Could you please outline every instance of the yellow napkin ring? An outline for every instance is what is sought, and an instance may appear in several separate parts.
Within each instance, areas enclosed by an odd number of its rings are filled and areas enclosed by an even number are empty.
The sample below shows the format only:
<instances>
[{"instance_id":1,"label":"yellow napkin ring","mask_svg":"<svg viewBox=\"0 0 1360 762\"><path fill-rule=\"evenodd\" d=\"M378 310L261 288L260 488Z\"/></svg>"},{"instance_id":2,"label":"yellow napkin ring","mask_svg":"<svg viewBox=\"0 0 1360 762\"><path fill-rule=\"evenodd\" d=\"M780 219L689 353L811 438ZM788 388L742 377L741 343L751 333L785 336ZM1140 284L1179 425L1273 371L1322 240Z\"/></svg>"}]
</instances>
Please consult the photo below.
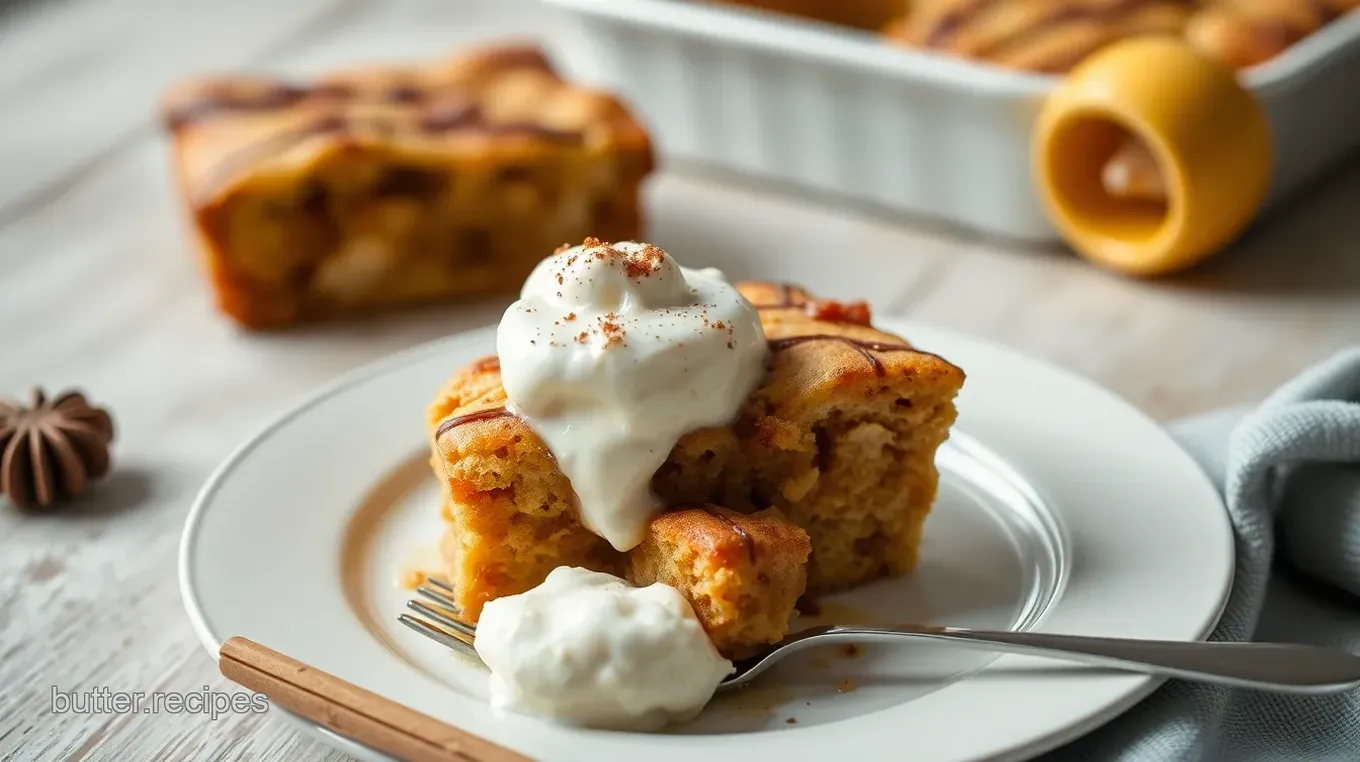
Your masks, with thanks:
<instances>
[{"instance_id":1,"label":"yellow napkin ring","mask_svg":"<svg viewBox=\"0 0 1360 762\"><path fill-rule=\"evenodd\" d=\"M1127 274L1153 276L1185 269L1207 258L1233 240L1254 218L1269 189L1272 143L1265 115L1253 95L1240 86L1233 71L1195 52L1181 40L1151 37L1128 40L1100 50L1075 68L1047 97L1034 128L1033 149L1036 182L1049 216L1061 235L1079 254L1099 264ZM1120 193L1111 192L1112 169L1120 170L1113 179L1124 184ZM1140 167L1139 154L1154 160Z\"/></svg>"}]
</instances>

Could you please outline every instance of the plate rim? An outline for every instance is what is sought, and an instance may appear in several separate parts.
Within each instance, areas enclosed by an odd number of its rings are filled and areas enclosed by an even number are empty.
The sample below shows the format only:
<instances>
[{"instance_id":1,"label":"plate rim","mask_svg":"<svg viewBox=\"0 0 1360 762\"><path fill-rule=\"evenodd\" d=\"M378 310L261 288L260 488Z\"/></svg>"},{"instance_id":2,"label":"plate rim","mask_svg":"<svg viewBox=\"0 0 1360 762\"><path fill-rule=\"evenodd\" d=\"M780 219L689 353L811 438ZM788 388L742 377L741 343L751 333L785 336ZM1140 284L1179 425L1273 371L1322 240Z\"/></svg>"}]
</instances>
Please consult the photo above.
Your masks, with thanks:
<instances>
[{"instance_id":1,"label":"plate rim","mask_svg":"<svg viewBox=\"0 0 1360 762\"><path fill-rule=\"evenodd\" d=\"M270 436L312 408L350 388L441 353L450 347L489 333L493 347L496 324L487 324L423 341L357 365L293 399L237 446L212 470L190 505L180 538L177 562L178 586L183 607L196 636L215 663L219 660L221 642L212 632L198 597L191 555L205 513L214 496L243 461ZM925 332L957 339L994 354L1036 366L1103 397L1106 402L1152 426L1161 434L1162 440L1193 466L1198 479L1215 494L1222 526L1226 527L1227 566L1215 609L1194 638L1203 642L1219 624L1229 601L1236 574L1236 534L1220 490L1193 455L1162 424L1118 393L1075 371L1048 360L969 333L917 321L906 315L884 315L878 321L885 328L907 334ZM985 760L989 762L1023 762L1075 740L1117 718L1162 686L1168 679L1153 676L1128 675L1129 685L1120 696L1084 718L1046 735L1023 742ZM394 758L280 707L270 706L318 740L357 756L386 760Z\"/></svg>"}]
</instances>

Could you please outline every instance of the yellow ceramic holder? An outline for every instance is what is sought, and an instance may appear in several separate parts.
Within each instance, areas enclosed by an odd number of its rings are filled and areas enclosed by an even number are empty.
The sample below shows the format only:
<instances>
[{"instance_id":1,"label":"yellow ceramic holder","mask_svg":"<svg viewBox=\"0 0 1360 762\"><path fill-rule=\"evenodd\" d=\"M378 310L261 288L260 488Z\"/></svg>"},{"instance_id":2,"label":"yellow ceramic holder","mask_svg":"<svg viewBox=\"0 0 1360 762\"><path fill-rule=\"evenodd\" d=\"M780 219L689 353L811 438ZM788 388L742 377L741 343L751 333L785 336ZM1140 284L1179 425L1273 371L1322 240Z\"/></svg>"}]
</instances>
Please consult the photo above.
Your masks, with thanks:
<instances>
[{"instance_id":1,"label":"yellow ceramic holder","mask_svg":"<svg viewBox=\"0 0 1360 762\"><path fill-rule=\"evenodd\" d=\"M1236 237L1255 216L1270 186L1271 142L1267 121L1256 99L1239 84L1234 73L1174 39L1146 38L1115 44L1091 56L1069 74L1045 100L1034 133L1035 176L1049 216L1069 244L1087 259L1129 275L1154 276L1185 269L1212 255ZM1131 136L1141 141L1157 161L1165 188L1165 201L1119 198L1107 193L1101 179L1104 165Z\"/></svg>"}]
</instances>

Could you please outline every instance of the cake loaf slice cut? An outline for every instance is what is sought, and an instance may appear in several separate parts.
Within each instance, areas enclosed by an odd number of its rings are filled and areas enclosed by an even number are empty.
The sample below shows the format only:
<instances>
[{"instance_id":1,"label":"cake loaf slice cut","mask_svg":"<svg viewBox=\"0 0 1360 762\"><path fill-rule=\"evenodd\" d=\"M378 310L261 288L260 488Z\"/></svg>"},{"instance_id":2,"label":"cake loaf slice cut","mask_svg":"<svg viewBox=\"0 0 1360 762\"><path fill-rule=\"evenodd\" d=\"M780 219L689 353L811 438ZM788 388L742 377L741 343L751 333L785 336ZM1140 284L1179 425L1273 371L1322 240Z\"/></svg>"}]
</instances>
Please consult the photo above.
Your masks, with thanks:
<instances>
[{"instance_id":1,"label":"cake loaf slice cut","mask_svg":"<svg viewBox=\"0 0 1360 762\"><path fill-rule=\"evenodd\" d=\"M624 104L611 95L574 86L561 79L542 52L532 47L499 45L425 65L375 67L337 72L304 84L251 75L222 76L185 81L165 96L161 114L172 139L176 177L219 307L238 322L251 328L273 328L316 317L476 295L514 293L537 262L560 242L597 234L623 240L640 235L640 186L654 165L649 135Z\"/></svg>"},{"instance_id":2,"label":"cake loaf slice cut","mask_svg":"<svg viewBox=\"0 0 1360 762\"><path fill-rule=\"evenodd\" d=\"M964 371L941 357L915 348L903 338L872 327L868 305L816 299L798 286L741 282L738 289L759 308L770 349L770 371L732 426L695 431L681 439L654 479L653 487L668 502L712 502L749 513L773 507L809 534L812 545L807 588L811 595L830 593L915 569L924 525L939 486L935 455L957 417L954 401L965 380Z\"/></svg>"},{"instance_id":3,"label":"cake loaf slice cut","mask_svg":"<svg viewBox=\"0 0 1360 762\"><path fill-rule=\"evenodd\" d=\"M717 650L729 659L743 659L762 646L778 642L788 633L788 626L806 586L806 564L811 548L806 532L771 511L750 515L713 505L678 507L654 518L642 543L627 553L625 579L639 587L661 582L677 589L686 598Z\"/></svg>"},{"instance_id":4,"label":"cake loaf slice cut","mask_svg":"<svg viewBox=\"0 0 1360 762\"><path fill-rule=\"evenodd\" d=\"M503 596L522 593L538 585L557 566L572 566L621 575L625 558L604 539L586 529L579 520L574 493L547 446L523 422L507 413L497 357L486 357L458 371L427 410L432 434L434 471L446 489L443 516L446 526L440 553L462 617L475 624L485 603Z\"/></svg>"},{"instance_id":5,"label":"cake loaf slice cut","mask_svg":"<svg viewBox=\"0 0 1360 762\"><path fill-rule=\"evenodd\" d=\"M664 506L711 503L749 514L774 508L811 538L806 591L819 595L913 569L923 528L939 483L934 457L956 417L954 399L964 381L963 371L942 358L913 348L900 337L873 328L865 305L814 300L800 288L746 282L737 288L758 307L770 346L769 372L731 425L697 430L683 436L653 479L652 490ZM506 411L498 359L489 356L455 373L428 410L433 464L448 497L448 523L455 537L446 561L465 615L474 622L486 600L528 590L557 565L578 565L618 574L624 559L580 523L572 488L543 442L528 425Z\"/></svg>"}]
</instances>

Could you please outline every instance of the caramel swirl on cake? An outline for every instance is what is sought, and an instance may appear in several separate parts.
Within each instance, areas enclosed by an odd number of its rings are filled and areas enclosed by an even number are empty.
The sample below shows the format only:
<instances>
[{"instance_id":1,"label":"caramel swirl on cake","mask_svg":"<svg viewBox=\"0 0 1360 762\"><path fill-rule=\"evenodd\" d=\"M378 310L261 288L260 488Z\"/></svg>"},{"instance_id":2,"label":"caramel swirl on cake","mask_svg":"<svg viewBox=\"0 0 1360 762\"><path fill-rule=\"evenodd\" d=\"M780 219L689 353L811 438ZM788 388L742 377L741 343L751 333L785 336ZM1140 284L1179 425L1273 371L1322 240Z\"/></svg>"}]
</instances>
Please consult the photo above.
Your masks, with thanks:
<instances>
[{"instance_id":1,"label":"caramel swirl on cake","mask_svg":"<svg viewBox=\"0 0 1360 762\"><path fill-rule=\"evenodd\" d=\"M1042 3L1031 0L920 0L912 4L910 12L886 26L884 32L890 41L1017 69L1047 73L1063 73L1097 49L1119 39L1148 34L1181 34L1194 6L1183 0L1050 0Z\"/></svg>"}]
</instances>

